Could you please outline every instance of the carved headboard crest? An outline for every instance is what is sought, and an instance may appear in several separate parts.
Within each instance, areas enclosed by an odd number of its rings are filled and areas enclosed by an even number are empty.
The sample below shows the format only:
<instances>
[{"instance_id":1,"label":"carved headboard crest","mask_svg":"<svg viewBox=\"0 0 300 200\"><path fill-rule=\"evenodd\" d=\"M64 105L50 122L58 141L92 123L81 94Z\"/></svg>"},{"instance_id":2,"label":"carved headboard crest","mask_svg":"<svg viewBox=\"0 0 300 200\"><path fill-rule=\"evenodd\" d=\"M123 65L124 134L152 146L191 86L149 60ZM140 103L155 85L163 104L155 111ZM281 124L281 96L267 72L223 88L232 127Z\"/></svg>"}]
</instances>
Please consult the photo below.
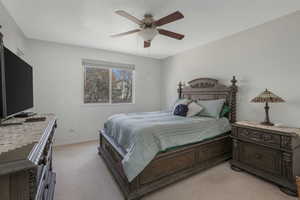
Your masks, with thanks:
<instances>
[{"instance_id":1,"label":"carved headboard crest","mask_svg":"<svg viewBox=\"0 0 300 200\"><path fill-rule=\"evenodd\" d=\"M188 82L188 84L189 84L191 88L211 88L215 87L218 83L218 80L209 78L199 78Z\"/></svg>"}]
</instances>

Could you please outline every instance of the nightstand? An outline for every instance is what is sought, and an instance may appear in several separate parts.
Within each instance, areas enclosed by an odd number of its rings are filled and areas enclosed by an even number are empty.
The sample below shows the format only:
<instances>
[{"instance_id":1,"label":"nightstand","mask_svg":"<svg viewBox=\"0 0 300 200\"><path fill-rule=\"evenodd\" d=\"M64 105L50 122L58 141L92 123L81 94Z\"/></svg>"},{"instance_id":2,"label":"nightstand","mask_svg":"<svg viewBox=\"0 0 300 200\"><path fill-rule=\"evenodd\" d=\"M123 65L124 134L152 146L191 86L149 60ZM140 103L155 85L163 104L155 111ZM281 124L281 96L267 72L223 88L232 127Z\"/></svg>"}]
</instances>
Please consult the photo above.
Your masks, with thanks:
<instances>
[{"instance_id":1,"label":"nightstand","mask_svg":"<svg viewBox=\"0 0 300 200\"><path fill-rule=\"evenodd\" d=\"M290 195L297 196L297 189L295 181L295 177L300 175L300 129L296 128L269 126L262 125L258 123L246 121L240 121L242 122L237 122L232 125L232 131L231 136L233 140L233 158L231 161L231 169L239 171L245 171L255 175L278 185L282 191Z\"/></svg>"}]
</instances>

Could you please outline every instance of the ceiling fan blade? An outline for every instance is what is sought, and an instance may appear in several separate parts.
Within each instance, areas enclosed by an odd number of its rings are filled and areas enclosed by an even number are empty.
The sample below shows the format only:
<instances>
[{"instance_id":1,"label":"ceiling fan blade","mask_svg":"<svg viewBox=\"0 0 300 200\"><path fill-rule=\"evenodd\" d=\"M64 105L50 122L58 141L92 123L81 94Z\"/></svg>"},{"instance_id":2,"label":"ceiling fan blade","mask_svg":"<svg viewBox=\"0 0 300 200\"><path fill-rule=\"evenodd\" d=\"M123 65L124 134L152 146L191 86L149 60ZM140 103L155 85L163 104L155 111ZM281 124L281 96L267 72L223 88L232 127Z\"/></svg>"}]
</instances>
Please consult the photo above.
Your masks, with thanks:
<instances>
[{"instance_id":1,"label":"ceiling fan blade","mask_svg":"<svg viewBox=\"0 0 300 200\"><path fill-rule=\"evenodd\" d=\"M126 18L139 25L142 25L143 23L142 21L135 17L125 11L121 10L117 10L116 12L115 10L115 13Z\"/></svg>"},{"instance_id":2,"label":"ceiling fan blade","mask_svg":"<svg viewBox=\"0 0 300 200\"><path fill-rule=\"evenodd\" d=\"M147 48L151 46L151 41L144 41L144 48Z\"/></svg>"},{"instance_id":3,"label":"ceiling fan blade","mask_svg":"<svg viewBox=\"0 0 300 200\"><path fill-rule=\"evenodd\" d=\"M173 32L163 29L157 29L160 35L161 34L169 37L180 40L184 38L184 35L177 33Z\"/></svg>"},{"instance_id":4,"label":"ceiling fan blade","mask_svg":"<svg viewBox=\"0 0 300 200\"><path fill-rule=\"evenodd\" d=\"M127 32L116 34L111 35L111 37L118 37L127 35L135 33L141 31L140 29L135 29Z\"/></svg>"},{"instance_id":5,"label":"ceiling fan blade","mask_svg":"<svg viewBox=\"0 0 300 200\"><path fill-rule=\"evenodd\" d=\"M161 26L175 21L180 19L184 18L183 14L181 12L177 11L173 13L158 20L154 22L156 26Z\"/></svg>"}]
</instances>

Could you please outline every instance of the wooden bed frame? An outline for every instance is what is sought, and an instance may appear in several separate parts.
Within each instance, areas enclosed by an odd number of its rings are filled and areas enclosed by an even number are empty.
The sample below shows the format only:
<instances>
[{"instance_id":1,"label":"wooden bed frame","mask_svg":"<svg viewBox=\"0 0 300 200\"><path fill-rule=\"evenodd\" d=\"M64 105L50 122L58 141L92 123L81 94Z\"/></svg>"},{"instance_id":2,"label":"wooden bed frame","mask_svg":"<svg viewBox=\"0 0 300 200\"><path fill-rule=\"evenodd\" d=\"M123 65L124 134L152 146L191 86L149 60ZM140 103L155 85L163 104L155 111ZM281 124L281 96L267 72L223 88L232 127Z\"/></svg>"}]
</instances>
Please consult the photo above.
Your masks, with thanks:
<instances>
[{"instance_id":1,"label":"wooden bed frame","mask_svg":"<svg viewBox=\"0 0 300 200\"><path fill-rule=\"evenodd\" d=\"M228 133L224 135L208 140L176 148L172 150L158 154L150 163L132 182L128 182L126 175L124 174L121 162L125 154L124 150L121 148L106 134L104 130L100 130L100 144L98 148L98 152L101 156L118 184L124 195L126 200L138 200L143 196L196 173L202 171L218 164L231 158L232 154L232 147L231 140ZM226 86L218 83L218 80L209 78L201 78L190 81L188 87L180 83L178 89L179 98L184 98L205 100L220 99L226 99L226 103L230 106L231 111L228 117L231 123L236 122L236 97L237 89L235 76L233 77L231 86Z\"/></svg>"}]
</instances>

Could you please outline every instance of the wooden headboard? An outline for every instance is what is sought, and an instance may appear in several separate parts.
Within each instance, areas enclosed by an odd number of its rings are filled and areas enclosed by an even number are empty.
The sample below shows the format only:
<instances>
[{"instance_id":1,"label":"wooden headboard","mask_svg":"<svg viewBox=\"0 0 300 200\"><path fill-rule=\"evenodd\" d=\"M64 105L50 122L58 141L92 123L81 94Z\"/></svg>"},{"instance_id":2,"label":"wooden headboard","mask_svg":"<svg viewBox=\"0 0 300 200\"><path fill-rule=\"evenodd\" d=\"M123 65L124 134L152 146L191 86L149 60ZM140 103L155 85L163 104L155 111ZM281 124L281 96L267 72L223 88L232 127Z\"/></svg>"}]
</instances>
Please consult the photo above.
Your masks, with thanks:
<instances>
[{"instance_id":1,"label":"wooden headboard","mask_svg":"<svg viewBox=\"0 0 300 200\"><path fill-rule=\"evenodd\" d=\"M188 82L188 86L186 86L180 82L178 86L178 90L179 98L186 98L194 100L209 100L222 99L226 99L226 103L230 108L229 119L232 124L236 121L236 94L238 90L236 83L237 81L234 75L232 81L231 79L231 84L230 86L226 86L218 83L218 80L210 78L199 78Z\"/></svg>"}]
</instances>

